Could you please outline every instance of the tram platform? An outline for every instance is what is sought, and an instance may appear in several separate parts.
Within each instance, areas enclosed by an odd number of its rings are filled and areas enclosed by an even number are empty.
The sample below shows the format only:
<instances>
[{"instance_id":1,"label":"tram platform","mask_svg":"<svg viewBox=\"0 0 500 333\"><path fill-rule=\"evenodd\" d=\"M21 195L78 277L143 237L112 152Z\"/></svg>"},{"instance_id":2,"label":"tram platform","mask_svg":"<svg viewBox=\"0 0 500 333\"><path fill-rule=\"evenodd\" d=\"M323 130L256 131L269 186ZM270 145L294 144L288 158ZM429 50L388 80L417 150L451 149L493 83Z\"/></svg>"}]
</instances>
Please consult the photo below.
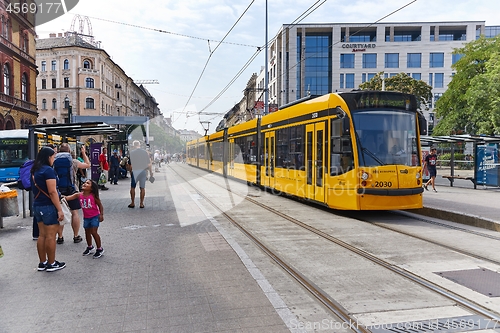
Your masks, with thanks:
<instances>
[{"instance_id":1,"label":"tram platform","mask_svg":"<svg viewBox=\"0 0 500 333\"><path fill-rule=\"evenodd\" d=\"M65 225L65 243L57 246L56 259L66 262L66 268L55 272L37 271L38 259L36 248L36 241L32 240L32 218L10 217L4 219L4 228L0 230L0 243L5 254L0 260L0 285L1 305L0 332L138 332L290 332L283 320L292 313L239 245L231 243L231 239L198 203L199 199L182 180L168 172L169 167L164 166L155 174L156 182L146 184L145 208L140 210L137 189L135 208L126 208L129 203L130 178L121 180L118 185L107 184L109 190L99 192L106 211L99 230L105 253L100 259L82 255L86 245L85 240L77 244L73 243L71 225ZM84 238L83 221L80 233Z\"/></svg>"},{"instance_id":2,"label":"tram platform","mask_svg":"<svg viewBox=\"0 0 500 333\"><path fill-rule=\"evenodd\" d=\"M451 187L449 180L441 178L438 173L436 180L436 194L429 185L429 191L424 191L423 196L424 208L413 212L435 218L446 219L452 221L477 227L500 231L500 207L498 203L500 202L500 188L479 186L475 189L473 183L468 180L456 179Z\"/></svg>"}]
</instances>

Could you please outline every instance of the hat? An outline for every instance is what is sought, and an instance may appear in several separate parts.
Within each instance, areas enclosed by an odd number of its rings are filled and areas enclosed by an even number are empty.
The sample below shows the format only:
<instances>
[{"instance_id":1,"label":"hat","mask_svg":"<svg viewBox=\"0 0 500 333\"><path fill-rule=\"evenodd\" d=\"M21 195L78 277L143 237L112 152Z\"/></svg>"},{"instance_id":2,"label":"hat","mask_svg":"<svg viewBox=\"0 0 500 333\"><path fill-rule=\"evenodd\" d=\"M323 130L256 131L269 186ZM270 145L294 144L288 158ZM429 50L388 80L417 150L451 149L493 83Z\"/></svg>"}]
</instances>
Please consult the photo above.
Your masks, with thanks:
<instances>
[{"instance_id":1,"label":"hat","mask_svg":"<svg viewBox=\"0 0 500 333\"><path fill-rule=\"evenodd\" d=\"M115 150L113 150L113 153L117 153L118 152L115 148Z\"/></svg>"}]
</instances>

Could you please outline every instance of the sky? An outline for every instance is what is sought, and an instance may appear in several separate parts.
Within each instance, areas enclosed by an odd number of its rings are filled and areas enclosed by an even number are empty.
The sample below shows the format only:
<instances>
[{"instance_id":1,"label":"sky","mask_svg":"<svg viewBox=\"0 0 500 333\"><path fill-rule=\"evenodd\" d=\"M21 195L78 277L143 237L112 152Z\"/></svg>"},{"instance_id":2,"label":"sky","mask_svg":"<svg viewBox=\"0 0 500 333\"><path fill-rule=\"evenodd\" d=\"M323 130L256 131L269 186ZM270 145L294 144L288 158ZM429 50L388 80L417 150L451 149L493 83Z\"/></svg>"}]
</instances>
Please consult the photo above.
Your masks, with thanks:
<instances>
[{"instance_id":1,"label":"sky","mask_svg":"<svg viewBox=\"0 0 500 333\"><path fill-rule=\"evenodd\" d=\"M144 1L102 0L79 0L78 4L67 13L51 21L35 27L38 38L48 38L50 33L62 33L66 31L80 31L80 21L75 17L88 18L91 30L86 23L82 25L84 34L91 33L113 60L134 80L158 80L159 84L144 85L155 98L164 117L172 117L174 128L194 130L203 135L209 121L208 133L212 133L224 114L240 101L247 83L253 73L259 74L264 66L264 51L257 52L266 43L266 0L148 0ZM289 24L303 16L311 6L322 4L299 23L343 23L406 22L459 21L485 21L487 26L500 25L500 0L339 0L267 0L268 30L267 39L271 40L283 24ZM248 65L249 60L257 53L257 57Z\"/></svg>"}]
</instances>

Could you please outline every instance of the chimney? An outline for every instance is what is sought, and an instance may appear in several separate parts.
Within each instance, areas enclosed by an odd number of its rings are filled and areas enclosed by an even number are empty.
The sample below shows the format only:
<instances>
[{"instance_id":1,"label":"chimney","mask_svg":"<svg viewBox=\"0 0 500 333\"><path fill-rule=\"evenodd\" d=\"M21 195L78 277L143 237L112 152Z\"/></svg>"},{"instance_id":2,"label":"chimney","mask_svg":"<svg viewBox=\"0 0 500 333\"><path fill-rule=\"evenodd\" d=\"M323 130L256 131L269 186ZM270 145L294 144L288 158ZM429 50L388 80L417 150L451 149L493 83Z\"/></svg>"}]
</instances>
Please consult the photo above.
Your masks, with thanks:
<instances>
[{"instance_id":1,"label":"chimney","mask_svg":"<svg viewBox=\"0 0 500 333\"><path fill-rule=\"evenodd\" d=\"M49 37L52 38L56 37L56 33L51 33L50 32Z\"/></svg>"},{"instance_id":2,"label":"chimney","mask_svg":"<svg viewBox=\"0 0 500 333\"><path fill-rule=\"evenodd\" d=\"M58 33L58 37L63 37L63 34L62 33Z\"/></svg>"}]
</instances>

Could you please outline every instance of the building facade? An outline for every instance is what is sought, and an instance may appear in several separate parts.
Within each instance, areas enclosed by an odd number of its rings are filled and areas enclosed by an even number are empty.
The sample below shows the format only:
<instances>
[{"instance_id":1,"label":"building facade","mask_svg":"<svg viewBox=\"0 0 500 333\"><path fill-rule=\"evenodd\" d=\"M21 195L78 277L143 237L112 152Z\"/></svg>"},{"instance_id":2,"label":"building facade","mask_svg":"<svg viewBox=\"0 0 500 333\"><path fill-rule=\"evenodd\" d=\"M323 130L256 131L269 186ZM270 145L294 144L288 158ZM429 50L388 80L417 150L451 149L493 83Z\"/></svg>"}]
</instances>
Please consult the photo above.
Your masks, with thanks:
<instances>
[{"instance_id":1,"label":"building facade","mask_svg":"<svg viewBox=\"0 0 500 333\"><path fill-rule=\"evenodd\" d=\"M38 123L68 123L70 119L70 111L72 116L146 116L153 118L160 115L158 104L152 95L141 85L137 85L111 57L90 37L73 32L62 34L50 34L50 38L36 39L36 60L39 70L37 81L38 108L39 112Z\"/></svg>"},{"instance_id":2,"label":"building facade","mask_svg":"<svg viewBox=\"0 0 500 333\"><path fill-rule=\"evenodd\" d=\"M0 120L0 130L26 128L31 124L37 123L36 80L37 75L35 57L36 53L34 23L35 17L33 13L14 13L15 5L35 3L31 0L16 0L6 1L0 0L0 7Z\"/></svg>"},{"instance_id":3,"label":"building facade","mask_svg":"<svg viewBox=\"0 0 500 333\"><path fill-rule=\"evenodd\" d=\"M467 43L477 39L481 34L491 38L498 33L498 27L486 27L484 21L465 21L461 22L407 23L380 23L376 24L346 23L283 25L269 46L268 55L269 105L276 104L280 106L310 95L322 95L326 93L348 91L358 88L361 83L368 81L379 72L384 72L385 78L404 72L415 79L424 81L431 86L434 98L425 115L432 126L435 120L433 110L435 102L445 91L454 74L451 67L462 55L452 55L454 49L462 47ZM256 88L264 88L265 73L261 72L257 79Z\"/></svg>"}]
</instances>

